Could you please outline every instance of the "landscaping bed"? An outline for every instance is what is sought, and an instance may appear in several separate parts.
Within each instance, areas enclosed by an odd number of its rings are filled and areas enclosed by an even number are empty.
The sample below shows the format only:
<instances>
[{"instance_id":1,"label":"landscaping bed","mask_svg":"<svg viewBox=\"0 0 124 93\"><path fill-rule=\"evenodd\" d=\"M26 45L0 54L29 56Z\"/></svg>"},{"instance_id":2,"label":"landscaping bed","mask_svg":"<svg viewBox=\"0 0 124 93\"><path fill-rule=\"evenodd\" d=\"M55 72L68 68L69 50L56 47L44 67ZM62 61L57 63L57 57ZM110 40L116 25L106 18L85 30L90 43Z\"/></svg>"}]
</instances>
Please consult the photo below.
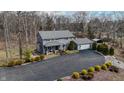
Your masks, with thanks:
<instances>
[{"instance_id":1,"label":"landscaping bed","mask_svg":"<svg viewBox=\"0 0 124 93\"><path fill-rule=\"evenodd\" d=\"M124 69L118 69L121 71L118 73L107 71L102 70L99 72L94 72L94 78L89 81L123 81L124 79ZM73 79L71 76L67 76L63 78L62 77L62 81L86 81L80 78L78 79Z\"/></svg>"},{"instance_id":2,"label":"landscaping bed","mask_svg":"<svg viewBox=\"0 0 124 93\"><path fill-rule=\"evenodd\" d=\"M80 52L77 50L66 50L66 52L65 50L66 54L75 54Z\"/></svg>"},{"instance_id":3,"label":"landscaping bed","mask_svg":"<svg viewBox=\"0 0 124 93\"><path fill-rule=\"evenodd\" d=\"M104 64L100 66L101 65L97 65L87 68L89 69L84 69L80 72L73 72L71 76L67 76L63 78L58 79L58 81L119 81L124 80L124 69L121 69L115 66L113 66L111 62L108 62Z\"/></svg>"}]
</instances>

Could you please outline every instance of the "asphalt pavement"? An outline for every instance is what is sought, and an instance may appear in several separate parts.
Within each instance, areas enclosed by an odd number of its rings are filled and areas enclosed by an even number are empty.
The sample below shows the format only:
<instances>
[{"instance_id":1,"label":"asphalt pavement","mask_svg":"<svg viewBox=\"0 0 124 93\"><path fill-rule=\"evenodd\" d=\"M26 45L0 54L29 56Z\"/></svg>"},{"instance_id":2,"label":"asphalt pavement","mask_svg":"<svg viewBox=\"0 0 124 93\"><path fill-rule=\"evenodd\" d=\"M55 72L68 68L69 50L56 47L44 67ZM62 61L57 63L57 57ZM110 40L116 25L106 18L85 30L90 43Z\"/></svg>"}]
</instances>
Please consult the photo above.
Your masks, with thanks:
<instances>
[{"instance_id":1,"label":"asphalt pavement","mask_svg":"<svg viewBox=\"0 0 124 93\"><path fill-rule=\"evenodd\" d=\"M50 81L58 79L62 77L67 76L72 74L72 72L76 71L80 71L84 68L89 68L87 67L93 66L97 64L102 64L106 61L105 60L104 56L101 55L91 50L85 50L87 51L82 51L78 54L74 54L61 56L53 58L39 62L31 63L32 64L23 65L15 67L0 68L0 80L11 81Z\"/></svg>"}]
</instances>

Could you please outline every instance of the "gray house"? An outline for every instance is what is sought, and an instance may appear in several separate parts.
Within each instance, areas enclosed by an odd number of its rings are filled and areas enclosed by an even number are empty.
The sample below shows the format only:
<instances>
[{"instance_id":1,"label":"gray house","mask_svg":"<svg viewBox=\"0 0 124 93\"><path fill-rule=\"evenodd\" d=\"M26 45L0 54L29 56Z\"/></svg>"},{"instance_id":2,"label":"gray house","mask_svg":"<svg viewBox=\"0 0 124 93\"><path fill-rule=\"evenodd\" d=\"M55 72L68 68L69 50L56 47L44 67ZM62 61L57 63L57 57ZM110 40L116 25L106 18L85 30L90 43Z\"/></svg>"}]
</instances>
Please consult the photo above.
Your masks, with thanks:
<instances>
[{"instance_id":1,"label":"gray house","mask_svg":"<svg viewBox=\"0 0 124 93\"><path fill-rule=\"evenodd\" d=\"M70 31L66 30L64 31L39 31L37 35L37 50L38 52L47 54L47 53L58 50L63 50L67 49L68 45L69 45L70 41L74 41L77 45L77 50L80 50L87 49L91 48L91 46L93 42L90 40L86 38L76 38Z\"/></svg>"}]
</instances>

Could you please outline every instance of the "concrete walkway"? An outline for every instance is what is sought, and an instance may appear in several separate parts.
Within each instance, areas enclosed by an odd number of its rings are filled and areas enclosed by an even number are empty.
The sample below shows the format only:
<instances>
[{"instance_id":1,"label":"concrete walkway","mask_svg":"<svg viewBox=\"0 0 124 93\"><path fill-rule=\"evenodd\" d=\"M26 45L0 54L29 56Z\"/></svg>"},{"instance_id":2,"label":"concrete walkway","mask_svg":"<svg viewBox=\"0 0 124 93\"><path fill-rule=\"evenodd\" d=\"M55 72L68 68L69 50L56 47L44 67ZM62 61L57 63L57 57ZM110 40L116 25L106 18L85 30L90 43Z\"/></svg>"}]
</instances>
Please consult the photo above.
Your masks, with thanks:
<instances>
[{"instance_id":1,"label":"concrete walkway","mask_svg":"<svg viewBox=\"0 0 124 93\"><path fill-rule=\"evenodd\" d=\"M124 69L124 62L120 61L113 56L105 56L106 63L108 61L112 61L112 64L117 67L120 68Z\"/></svg>"}]
</instances>

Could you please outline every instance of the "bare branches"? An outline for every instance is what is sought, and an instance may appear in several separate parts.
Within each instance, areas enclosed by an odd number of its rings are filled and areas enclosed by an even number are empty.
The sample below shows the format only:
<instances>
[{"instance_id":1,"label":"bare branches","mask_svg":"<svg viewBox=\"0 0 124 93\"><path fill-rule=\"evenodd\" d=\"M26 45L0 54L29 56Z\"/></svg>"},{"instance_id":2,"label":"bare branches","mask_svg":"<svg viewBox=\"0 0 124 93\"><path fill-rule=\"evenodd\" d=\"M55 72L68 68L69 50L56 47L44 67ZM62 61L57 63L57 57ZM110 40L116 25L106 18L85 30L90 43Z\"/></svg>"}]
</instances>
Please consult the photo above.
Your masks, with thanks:
<instances>
[{"instance_id":1,"label":"bare branches","mask_svg":"<svg viewBox=\"0 0 124 93\"><path fill-rule=\"evenodd\" d=\"M93 12L81 11L74 12L72 15L57 15L56 12L49 12L51 13L46 12L22 11L15 11L11 12L7 11L9 12L1 12L0 15L0 40L5 42L5 47L3 47L6 51L6 58L12 57L10 56L12 55L10 51L10 50L18 46L20 51L18 51L20 55L22 55L22 49L25 48L29 48L31 44L32 45L36 45L36 36L38 31L41 30L52 30L50 31L57 30L69 30L75 32L79 37L83 37L88 36L94 38L103 38L112 39L109 41L113 41L113 46L117 41L119 44L120 48L123 48L124 36L124 12L120 12L120 11L117 12L113 11L111 15L108 15L109 12L101 12L101 16L99 12L94 12L96 15L93 14ZM19 57L22 58L21 56Z\"/></svg>"}]
</instances>

